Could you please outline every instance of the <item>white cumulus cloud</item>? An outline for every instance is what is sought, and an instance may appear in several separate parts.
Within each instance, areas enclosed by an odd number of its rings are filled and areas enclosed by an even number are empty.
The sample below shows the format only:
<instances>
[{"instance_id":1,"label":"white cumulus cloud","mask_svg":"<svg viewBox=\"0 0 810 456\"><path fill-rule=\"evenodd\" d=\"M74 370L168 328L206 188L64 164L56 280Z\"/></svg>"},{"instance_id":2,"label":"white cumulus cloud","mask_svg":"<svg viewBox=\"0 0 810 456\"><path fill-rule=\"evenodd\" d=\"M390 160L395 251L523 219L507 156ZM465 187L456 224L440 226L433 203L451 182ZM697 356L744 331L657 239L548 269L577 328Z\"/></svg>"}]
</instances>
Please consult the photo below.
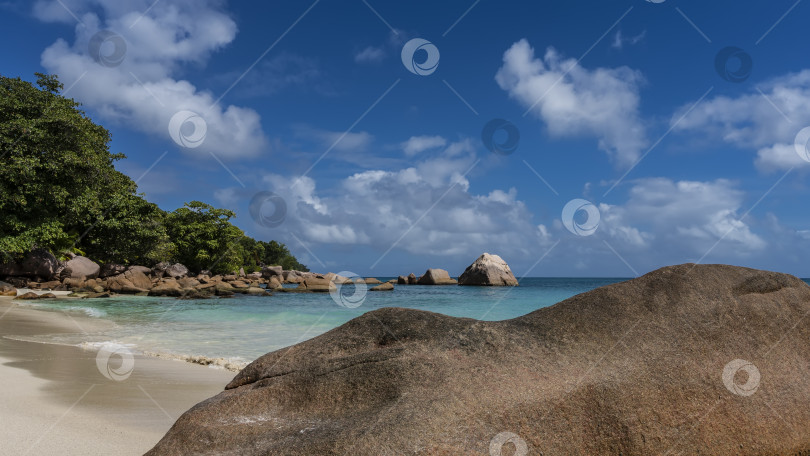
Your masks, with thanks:
<instances>
[{"instance_id":1,"label":"white cumulus cloud","mask_svg":"<svg viewBox=\"0 0 810 456\"><path fill-rule=\"evenodd\" d=\"M762 172L785 170L798 166L807 166L808 162L801 159L793 146L795 137L801 129L810 125L810 70L803 71L774 78L759 85L758 89L736 97L718 96L698 104L688 115L677 122L692 104L682 107L673 117L672 122L676 130L701 132L712 138L722 138L722 141L746 149L757 150L755 164Z\"/></svg>"},{"instance_id":2,"label":"white cumulus cloud","mask_svg":"<svg viewBox=\"0 0 810 456\"><path fill-rule=\"evenodd\" d=\"M219 8L220 1L164 0L160 2L101 0L64 0L60 2L40 0L34 4L34 15L41 20L76 24L73 42L59 39L43 51L40 62L49 72L58 74L66 87L72 86L69 95L97 112L106 120L116 121L138 130L170 140L169 121L174 114L183 110L195 112L206 121L207 133L199 148L193 149L194 153L214 152L224 157L249 156L258 154L267 144L258 113L252 109L231 105L225 107L215 103L217 95L199 88L175 75L189 64L204 64L212 53L222 49L234 40L238 29L233 20ZM119 66L107 66L97 63L90 51L89 44L93 36L101 30L109 30L124 38L127 52ZM113 44L108 42L101 47L102 54L111 52Z\"/></svg>"},{"instance_id":3,"label":"white cumulus cloud","mask_svg":"<svg viewBox=\"0 0 810 456\"><path fill-rule=\"evenodd\" d=\"M627 67L586 69L573 59L565 59L553 48L549 47L542 58L538 58L526 39L522 39L511 46L503 55L503 65L498 71L495 78L500 87L544 122L552 136L592 135L598 139L599 147L607 152L620 167L628 167L639 158L641 150L647 145L646 132L639 113L640 89L643 79L641 73Z\"/></svg>"}]
</instances>

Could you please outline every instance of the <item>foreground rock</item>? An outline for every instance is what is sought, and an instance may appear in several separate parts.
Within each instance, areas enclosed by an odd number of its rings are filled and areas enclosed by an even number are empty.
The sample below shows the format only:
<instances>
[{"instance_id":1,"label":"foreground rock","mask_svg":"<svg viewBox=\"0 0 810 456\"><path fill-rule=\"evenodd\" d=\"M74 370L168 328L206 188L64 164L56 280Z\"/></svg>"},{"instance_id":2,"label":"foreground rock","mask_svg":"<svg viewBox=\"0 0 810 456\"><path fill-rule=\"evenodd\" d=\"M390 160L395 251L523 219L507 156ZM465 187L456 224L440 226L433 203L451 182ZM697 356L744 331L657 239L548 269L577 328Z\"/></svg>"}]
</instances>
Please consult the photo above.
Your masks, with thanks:
<instances>
[{"instance_id":1,"label":"foreground rock","mask_svg":"<svg viewBox=\"0 0 810 456\"><path fill-rule=\"evenodd\" d=\"M417 284L422 285L454 285L458 283L455 279L450 278L449 274L446 270L433 268L435 269L429 269L418 279Z\"/></svg>"},{"instance_id":2,"label":"foreground rock","mask_svg":"<svg viewBox=\"0 0 810 456\"><path fill-rule=\"evenodd\" d=\"M465 270L459 278L457 283L461 285L496 286L518 286L518 282L508 265L500 256L484 253L469 266Z\"/></svg>"},{"instance_id":3,"label":"foreground rock","mask_svg":"<svg viewBox=\"0 0 810 456\"><path fill-rule=\"evenodd\" d=\"M810 351L810 324L802 319L810 310L810 287L789 275L718 265L668 267L627 282L603 287L515 319L494 322L455 318L417 310L385 308L370 312L311 340L262 356L239 373L223 392L186 412L148 455L215 454L273 455L484 454L514 433L533 455L647 455L672 454L739 455L802 455L810 453L810 383L806 377L807 355Z\"/></svg>"}]
</instances>

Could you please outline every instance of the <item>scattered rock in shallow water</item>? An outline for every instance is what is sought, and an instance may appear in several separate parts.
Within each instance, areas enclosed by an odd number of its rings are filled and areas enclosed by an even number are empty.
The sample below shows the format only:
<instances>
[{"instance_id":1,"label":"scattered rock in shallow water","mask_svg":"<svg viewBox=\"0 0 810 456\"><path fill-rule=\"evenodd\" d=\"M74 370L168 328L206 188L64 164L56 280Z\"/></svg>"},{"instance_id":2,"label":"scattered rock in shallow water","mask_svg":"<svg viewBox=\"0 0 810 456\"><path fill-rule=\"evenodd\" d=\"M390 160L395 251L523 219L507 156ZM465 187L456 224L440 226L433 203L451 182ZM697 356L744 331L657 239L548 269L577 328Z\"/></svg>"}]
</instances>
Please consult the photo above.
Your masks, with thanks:
<instances>
[{"instance_id":1,"label":"scattered rock in shallow water","mask_svg":"<svg viewBox=\"0 0 810 456\"><path fill-rule=\"evenodd\" d=\"M398 276L396 284L405 285L409 284L408 278L404 276Z\"/></svg>"},{"instance_id":2,"label":"scattered rock in shallow water","mask_svg":"<svg viewBox=\"0 0 810 456\"><path fill-rule=\"evenodd\" d=\"M34 300L39 299L39 295L37 293L31 292L27 292L25 293L17 296L13 299L24 300Z\"/></svg>"},{"instance_id":3,"label":"scattered rock in shallow water","mask_svg":"<svg viewBox=\"0 0 810 456\"><path fill-rule=\"evenodd\" d=\"M481 321L410 309L382 308L365 314L308 341L264 355L242 370L222 392L187 411L148 455L225 454L272 455L490 454L490 447L510 440L527 444L528 454L633 456L665 454L758 455L799 455L810 449L810 401L810 382L803 381L810 347L810 325L801 323L810 310L810 288L797 278L776 273L718 265L682 265L660 269L633 280L596 289L512 320Z\"/></svg>"},{"instance_id":4,"label":"scattered rock in shallow water","mask_svg":"<svg viewBox=\"0 0 810 456\"><path fill-rule=\"evenodd\" d=\"M409 285L413 285L418 284L418 280L420 279L416 277L414 273L410 273L407 278L408 279L408 283Z\"/></svg>"},{"instance_id":5,"label":"scattered rock in shallow water","mask_svg":"<svg viewBox=\"0 0 810 456\"><path fill-rule=\"evenodd\" d=\"M103 293L89 293L82 297L86 298L110 298L112 294L105 292L101 292Z\"/></svg>"},{"instance_id":6,"label":"scattered rock in shallow water","mask_svg":"<svg viewBox=\"0 0 810 456\"><path fill-rule=\"evenodd\" d=\"M362 281L367 284L380 284L382 283L379 279L375 278L371 277L373 278L369 278L361 279L363 278L358 278L358 281Z\"/></svg>"},{"instance_id":7,"label":"scattered rock in shallow water","mask_svg":"<svg viewBox=\"0 0 810 456\"><path fill-rule=\"evenodd\" d=\"M441 269L433 268L427 270L424 275L420 277L417 283L420 285L454 285L458 283L458 282L450 277L448 271Z\"/></svg>"},{"instance_id":8,"label":"scattered rock in shallow water","mask_svg":"<svg viewBox=\"0 0 810 456\"><path fill-rule=\"evenodd\" d=\"M58 297L52 293L45 293L41 295L40 294L39 299L53 299Z\"/></svg>"},{"instance_id":9,"label":"scattered rock in shallow water","mask_svg":"<svg viewBox=\"0 0 810 456\"><path fill-rule=\"evenodd\" d=\"M371 288L370 287L369 291L390 291L394 290L394 286L391 282L387 282Z\"/></svg>"},{"instance_id":10,"label":"scattered rock in shallow water","mask_svg":"<svg viewBox=\"0 0 810 456\"><path fill-rule=\"evenodd\" d=\"M508 265L500 256L484 253L469 266L465 270L458 280L458 285L495 286L518 286L518 282Z\"/></svg>"}]
</instances>

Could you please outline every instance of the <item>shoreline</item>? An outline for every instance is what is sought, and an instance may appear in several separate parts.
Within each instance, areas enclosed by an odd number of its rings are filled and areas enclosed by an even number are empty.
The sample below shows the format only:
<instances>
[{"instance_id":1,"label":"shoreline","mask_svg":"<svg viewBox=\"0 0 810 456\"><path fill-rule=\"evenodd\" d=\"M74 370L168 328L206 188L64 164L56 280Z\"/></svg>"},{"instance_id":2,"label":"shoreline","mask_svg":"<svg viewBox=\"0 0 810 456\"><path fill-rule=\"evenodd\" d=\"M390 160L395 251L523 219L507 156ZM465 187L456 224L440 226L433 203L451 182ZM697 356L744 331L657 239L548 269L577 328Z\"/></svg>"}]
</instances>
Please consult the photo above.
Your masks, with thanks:
<instances>
[{"instance_id":1,"label":"shoreline","mask_svg":"<svg viewBox=\"0 0 810 456\"><path fill-rule=\"evenodd\" d=\"M232 372L191 363L151 356L134 355L131 375L119 382L105 377L98 365L97 352L70 345L50 344L9 339L5 336L28 337L45 334L80 332L115 325L112 321L20 306L10 298L0 298L0 376L4 381L3 391L0 395L0 412L5 424L0 431L0 437L8 454L59 454L74 455L111 454L143 454L158 442L181 414L199 402L221 392L233 376ZM121 360L114 357L108 361L111 369L121 369Z\"/></svg>"}]
</instances>

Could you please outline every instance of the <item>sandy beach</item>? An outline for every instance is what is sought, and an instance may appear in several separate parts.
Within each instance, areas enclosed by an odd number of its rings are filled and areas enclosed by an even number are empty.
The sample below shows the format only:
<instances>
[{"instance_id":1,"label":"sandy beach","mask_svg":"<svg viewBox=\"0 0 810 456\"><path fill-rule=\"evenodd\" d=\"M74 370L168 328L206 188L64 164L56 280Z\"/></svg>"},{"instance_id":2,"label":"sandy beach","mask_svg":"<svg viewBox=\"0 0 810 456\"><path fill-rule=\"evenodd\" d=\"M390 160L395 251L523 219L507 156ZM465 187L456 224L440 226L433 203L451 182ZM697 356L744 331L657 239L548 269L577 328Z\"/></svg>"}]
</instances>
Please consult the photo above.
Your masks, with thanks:
<instances>
[{"instance_id":1,"label":"sandy beach","mask_svg":"<svg viewBox=\"0 0 810 456\"><path fill-rule=\"evenodd\" d=\"M0 411L4 425L0 429L0 455L36 455L140 455L154 446L172 425L178 416L195 404L218 393L233 376L232 372L176 361L136 356L132 373L126 380L118 381L107 379L97 367L96 352L76 347L25 342L8 338L18 336L89 331L101 325L112 325L108 321L22 307L10 298L0 298L0 376L3 386L0 396Z\"/></svg>"}]
</instances>

